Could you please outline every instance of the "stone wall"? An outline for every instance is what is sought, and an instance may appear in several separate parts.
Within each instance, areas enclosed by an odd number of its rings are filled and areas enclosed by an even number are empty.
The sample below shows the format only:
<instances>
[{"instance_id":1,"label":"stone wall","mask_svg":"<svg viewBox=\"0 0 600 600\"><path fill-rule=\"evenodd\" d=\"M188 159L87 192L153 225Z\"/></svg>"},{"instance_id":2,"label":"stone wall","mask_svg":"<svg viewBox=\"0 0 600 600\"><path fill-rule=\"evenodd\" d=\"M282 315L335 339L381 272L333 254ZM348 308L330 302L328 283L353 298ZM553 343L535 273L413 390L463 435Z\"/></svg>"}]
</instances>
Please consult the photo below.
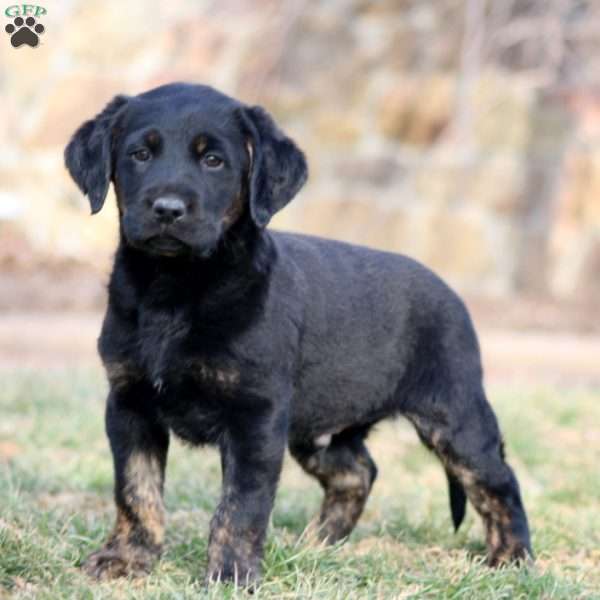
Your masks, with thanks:
<instances>
[{"instance_id":1,"label":"stone wall","mask_svg":"<svg viewBox=\"0 0 600 600\"><path fill-rule=\"evenodd\" d=\"M221 0L175 0L162 3L66 0L47 4L40 47L12 49L7 39L1 40L0 118L0 265L75 260L106 270L114 243L116 216L112 199L103 213L89 218L86 202L65 173L62 163L62 149L76 126L99 110L116 93L134 93L175 79L209 83L248 102L264 104L306 151L311 169L311 181L294 202L273 221L277 227L325 235L410 254L430 265L461 290L497 295L527 292L562 298L600 298L600 96L595 78L600 71L598 36L577 37L588 69L580 72L571 56L553 71L546 63L534 64L531 57L546 56L525 33L505 49L487 44L515 36L533 18L525 9L536 2L511 2L513 12L498 16L496 8L470 18L473 0L414 1L410 0ZM600 18L593 2L577 1L581 11L564 23L577 28Z\"/></svg>"}]
</instances>

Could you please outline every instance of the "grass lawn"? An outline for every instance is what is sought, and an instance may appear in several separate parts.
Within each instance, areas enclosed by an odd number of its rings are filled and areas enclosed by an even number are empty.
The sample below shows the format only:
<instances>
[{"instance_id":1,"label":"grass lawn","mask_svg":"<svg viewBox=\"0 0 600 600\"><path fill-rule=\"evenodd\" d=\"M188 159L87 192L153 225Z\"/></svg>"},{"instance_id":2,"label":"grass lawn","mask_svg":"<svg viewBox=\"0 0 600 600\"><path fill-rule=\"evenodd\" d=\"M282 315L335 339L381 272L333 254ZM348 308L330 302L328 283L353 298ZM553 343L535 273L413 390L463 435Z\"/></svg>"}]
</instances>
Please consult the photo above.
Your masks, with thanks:
<instances>
[{"instance_id":1,"label":"grass lawn","mask_svg":"<svg viewBox=\"0 0 600 600\"><path fill-rule=\"evenodd\" d=\"M252 597L230 586L203 587L208 522L219 495L220 474L217 453L211 449L197 450L174 443L170 454L166 492L168 514L166 546L162 560L149 578L98 584L89 580L77 569L84 557L101 543L112 525L112 465L103 427L105 384L100 371L82 369L70 372L0 372L0 597L61 599L124 598L266 598L337 599L404 598L467 599L600 598L600 390L491 388L489 392L506 436L508 456L519 477L529 514L537 560L533 567L492 571L481 565L484 550L482 525L470 507L460 533L452 533L445 478L436 460L421 446L409 425L402 421L382 425L369 439L369 446L381 472L359 526L346 544L326 549L308 541L303 532L309 519L318 511L321 495L317 484L303 474L293 461L287 458L272 520L264 564L264 582Z\"/></svg>"}]
</instances>

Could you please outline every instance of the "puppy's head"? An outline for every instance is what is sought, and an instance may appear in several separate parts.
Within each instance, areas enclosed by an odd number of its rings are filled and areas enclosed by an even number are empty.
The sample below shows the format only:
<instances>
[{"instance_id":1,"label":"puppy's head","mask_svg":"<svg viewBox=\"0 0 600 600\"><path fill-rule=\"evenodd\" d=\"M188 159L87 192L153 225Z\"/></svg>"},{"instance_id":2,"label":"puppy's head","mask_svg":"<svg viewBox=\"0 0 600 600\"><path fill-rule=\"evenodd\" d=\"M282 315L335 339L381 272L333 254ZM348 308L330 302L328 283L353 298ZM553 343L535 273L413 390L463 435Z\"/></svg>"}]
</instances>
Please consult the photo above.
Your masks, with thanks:
<instances>
[{"instance_id":1,"label":"puppy's head","mask_svg":"<svg viewBox=\"0 0 600 600\"><path fill-rule=\"evenodd\" d=\"M247 212L257 228L265 227L273 215L292 199L307 179L307 165L303 154L292 141L279 130L269 115L261 107L248 107L206 86L171 83L134 97L117 96L93 119L84 123L75 133L65 151L65 163L72 177L89 199L93 214L102 208L111 180L115 187L125 242L151 254L169 256L191 255L205 257L213 253L226 231Z\"/></svg>"}]
</instances>

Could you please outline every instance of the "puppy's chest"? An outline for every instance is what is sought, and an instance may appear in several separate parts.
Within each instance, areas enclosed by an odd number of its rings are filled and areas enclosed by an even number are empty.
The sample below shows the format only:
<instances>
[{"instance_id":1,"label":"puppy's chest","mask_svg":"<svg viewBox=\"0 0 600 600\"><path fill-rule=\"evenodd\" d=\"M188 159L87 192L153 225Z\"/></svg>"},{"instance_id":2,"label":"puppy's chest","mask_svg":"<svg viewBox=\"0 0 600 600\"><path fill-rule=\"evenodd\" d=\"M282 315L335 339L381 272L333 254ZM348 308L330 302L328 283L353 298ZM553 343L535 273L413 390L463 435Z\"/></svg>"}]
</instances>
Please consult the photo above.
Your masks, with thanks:
<instances>
[{"instance_id":1,"label":"puppy's chest","mask_svg":"<svg viewBox=\"0 0 600 600\"><path fill-rule=\"evenodd\" d=\"M137 330L132 334L136 337L135 350L135 361L141 368L145 376L159 392L168 382L172 383L184 366L186 359L186 348L193 334L191 322L181 313L170 314L165 311L145 311L140 314Z\"/></svg>"},{"instance_id":2,"label":"puppy's chest","mask_svg":"<svg viewBox=\"0 0 600 600\"><path fill-rule=\"evenodd\" d=\"M229 407L235 399L240 386L240 370L232 356L214 334L206 333L203 337L201 328L193 323L185 314L152 313L148 312L138 319L137 327L119 337L122 343L117 352L103 352L103 358L112 388L130 401L147 405L148 410L155 412L176 435L193 444L215 443L223 430ZM154 393L148 394L142 391L150 385Z\"/></svg>"},{"instance_id":3,"label":"puppy's chest","mask_svg":"<svg viewBox=\"0 0 600 600\"><path fill-rule=\"evenodd\" d=\"M228 351L218 333L204 328L189 315L182 312L170 314L166 312L149 311L141 315L136 333L135 361L141 369L146 380L150 382L159 394L178 392L181 397L189 395L197 396L200 392L205 398L229 394L239 382L239 372L234 362L223 358Z\"/></svg>"}]
</instances>

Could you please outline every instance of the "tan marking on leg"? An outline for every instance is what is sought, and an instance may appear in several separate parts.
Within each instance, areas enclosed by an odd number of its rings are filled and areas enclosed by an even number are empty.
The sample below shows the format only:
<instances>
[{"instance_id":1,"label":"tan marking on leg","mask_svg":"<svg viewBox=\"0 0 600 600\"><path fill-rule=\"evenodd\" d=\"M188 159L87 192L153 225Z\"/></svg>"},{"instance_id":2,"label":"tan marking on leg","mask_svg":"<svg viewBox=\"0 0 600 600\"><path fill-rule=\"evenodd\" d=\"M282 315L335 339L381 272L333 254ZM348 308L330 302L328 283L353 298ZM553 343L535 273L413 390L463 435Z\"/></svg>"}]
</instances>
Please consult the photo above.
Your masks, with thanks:
<instances>
[{"instance_id":1,"label":"tan marking on leg","mask_svg":"<svg viewBox=\"0 0 600 600\"><path fill-rule=\"evenodd\" d=\"M459 465L455 465L452 471L454 475L462 484L465 488L474 486L476 483L476 476L474 472L463 466Z\"/></svg>"},{"instance_id":2,"label":"tan marking on leg","mask_svg":"<svg viewBox=\"0 0 600 600\"><path fill-rule=\"evenodd\" d=\"M324 495L318 520L318 526L310 524L307 529L307 536L312 539L315 529L320 539L333 544L351 533L363 510L377 473L377 469L364 445L346 447L343 443L338 447L335 440L330 444L330 437L335 433L326 433L314 439L314 447L318 448L310 454L294 454L305 471L316 478L324 489ZM323 442L327 442L327 447L319 447Z\"/></svg>"},{"instance_id":3,"label":"tan marking on leg","mask_svg":"<svg viewBox=\"0 0 600 600\"><path fill-rule=\"evenodd\" d=\"M469 499L483 519L486 532L486 540L488 548L488 565L494 567L506 564L512 561L526 559L527 551L513 534L511 528L511 518L508 509L500 499L490 494L483 485L479 484L475 473L464 466L455 463L445 462L453 475L457 477L462 484Z\"/></svg>"},{"instance_id":4,"label":"tan marking on leg","mask_svg":"<svg viewBox=\"0 0 600 600\"><path fill-rule=\"evenodd\" d=\"M356 470L343 472L336 472L330 477L324 480L325 494L321 509L320 522L321 528L319 532L320 537L330 543L334 543L348 536L351 532L363 511L371 486L371 476L369 468L357 460L356 465Z\"/></svg>"},{"instance_id":5,"label":"tan marking on leg","mask_svg":"<svg viewBox=\"0 0 600 600\"><path fill-rule=\"evenodd\" d=\"M211 526L208 550L208 569L211 574L220 572L226 547L230 547L235 541L231 533L227 522L222 522Z\"/></svg>"},{"instance_id":6,"label":"tan marking on leg","mask_svg":"<svg viewBox=\"0 0 600 600\"><path fill-rule=\"evenodd\" d=\"M224 573L230 575L242 585L247 585L260 576L258 537L253 531L244 531L242 535L235 531L231 515L236 506L230 505L226 511L221 504L211 521L209 538L208 555L208 566L207 577L209 581L219 581L224 577Z\"/></svg>"},{"instance_id":7,"label":"tan marking on leg","mask_svg":"<svg viewBox=\"0 0 600 600\"><path fill-rule=\"evenodd\" d=\"M131 534L132 526L130 520L119 506L117 509L117 517L115 526L113 534L113 537L120 542L126 542Z\"/></svg>"},{"instance_id":8,"label":"tan marking on leg","mask_svg":"<svg viewBox=\"0 0 600 600\"><path fill-rule=\"evenodd\" d=\"M129 459L125 469L126 483L123 491L126 502L132 511L138 518L142 527L146 530L151 537L151 541L158 546L162 543L164 536L164 525L165 519L161 485L162 479L161 467L156 457L141 452L133 454Z\"/></svg>"},{"instance_id":9,"label":"tan marking on leg","mask_svg":"<svg viewBox=\"0 0 600 600\"><path fill-rule=\"evenodd\" d=\"M159 556L164 533L164 509L161 491L162 474L159 462L155 457L142 453L136 453L131 456L125 468L126 481L123 492L127 508L136 518L134 521L123 507L118 507L116 522L113 532L104 547L90 556L84 566L87 573L96 579L109 579L128 575L139 576L147 573Z\"/></svg>"},{"instance_id":10,"label":"tan marking on leg","mask_svg":"<svg viewBox=\"0 0 600 600\"><path fill-rule=\"evenodd\" d=\"M357 491L361 491L367 487L368 483L366 483L364 474L359 471L349 471L345 472L335 473L332 477L327 480L327 486L336 492L349 491L355 492Z\"/></svg>"}]
</instances>

